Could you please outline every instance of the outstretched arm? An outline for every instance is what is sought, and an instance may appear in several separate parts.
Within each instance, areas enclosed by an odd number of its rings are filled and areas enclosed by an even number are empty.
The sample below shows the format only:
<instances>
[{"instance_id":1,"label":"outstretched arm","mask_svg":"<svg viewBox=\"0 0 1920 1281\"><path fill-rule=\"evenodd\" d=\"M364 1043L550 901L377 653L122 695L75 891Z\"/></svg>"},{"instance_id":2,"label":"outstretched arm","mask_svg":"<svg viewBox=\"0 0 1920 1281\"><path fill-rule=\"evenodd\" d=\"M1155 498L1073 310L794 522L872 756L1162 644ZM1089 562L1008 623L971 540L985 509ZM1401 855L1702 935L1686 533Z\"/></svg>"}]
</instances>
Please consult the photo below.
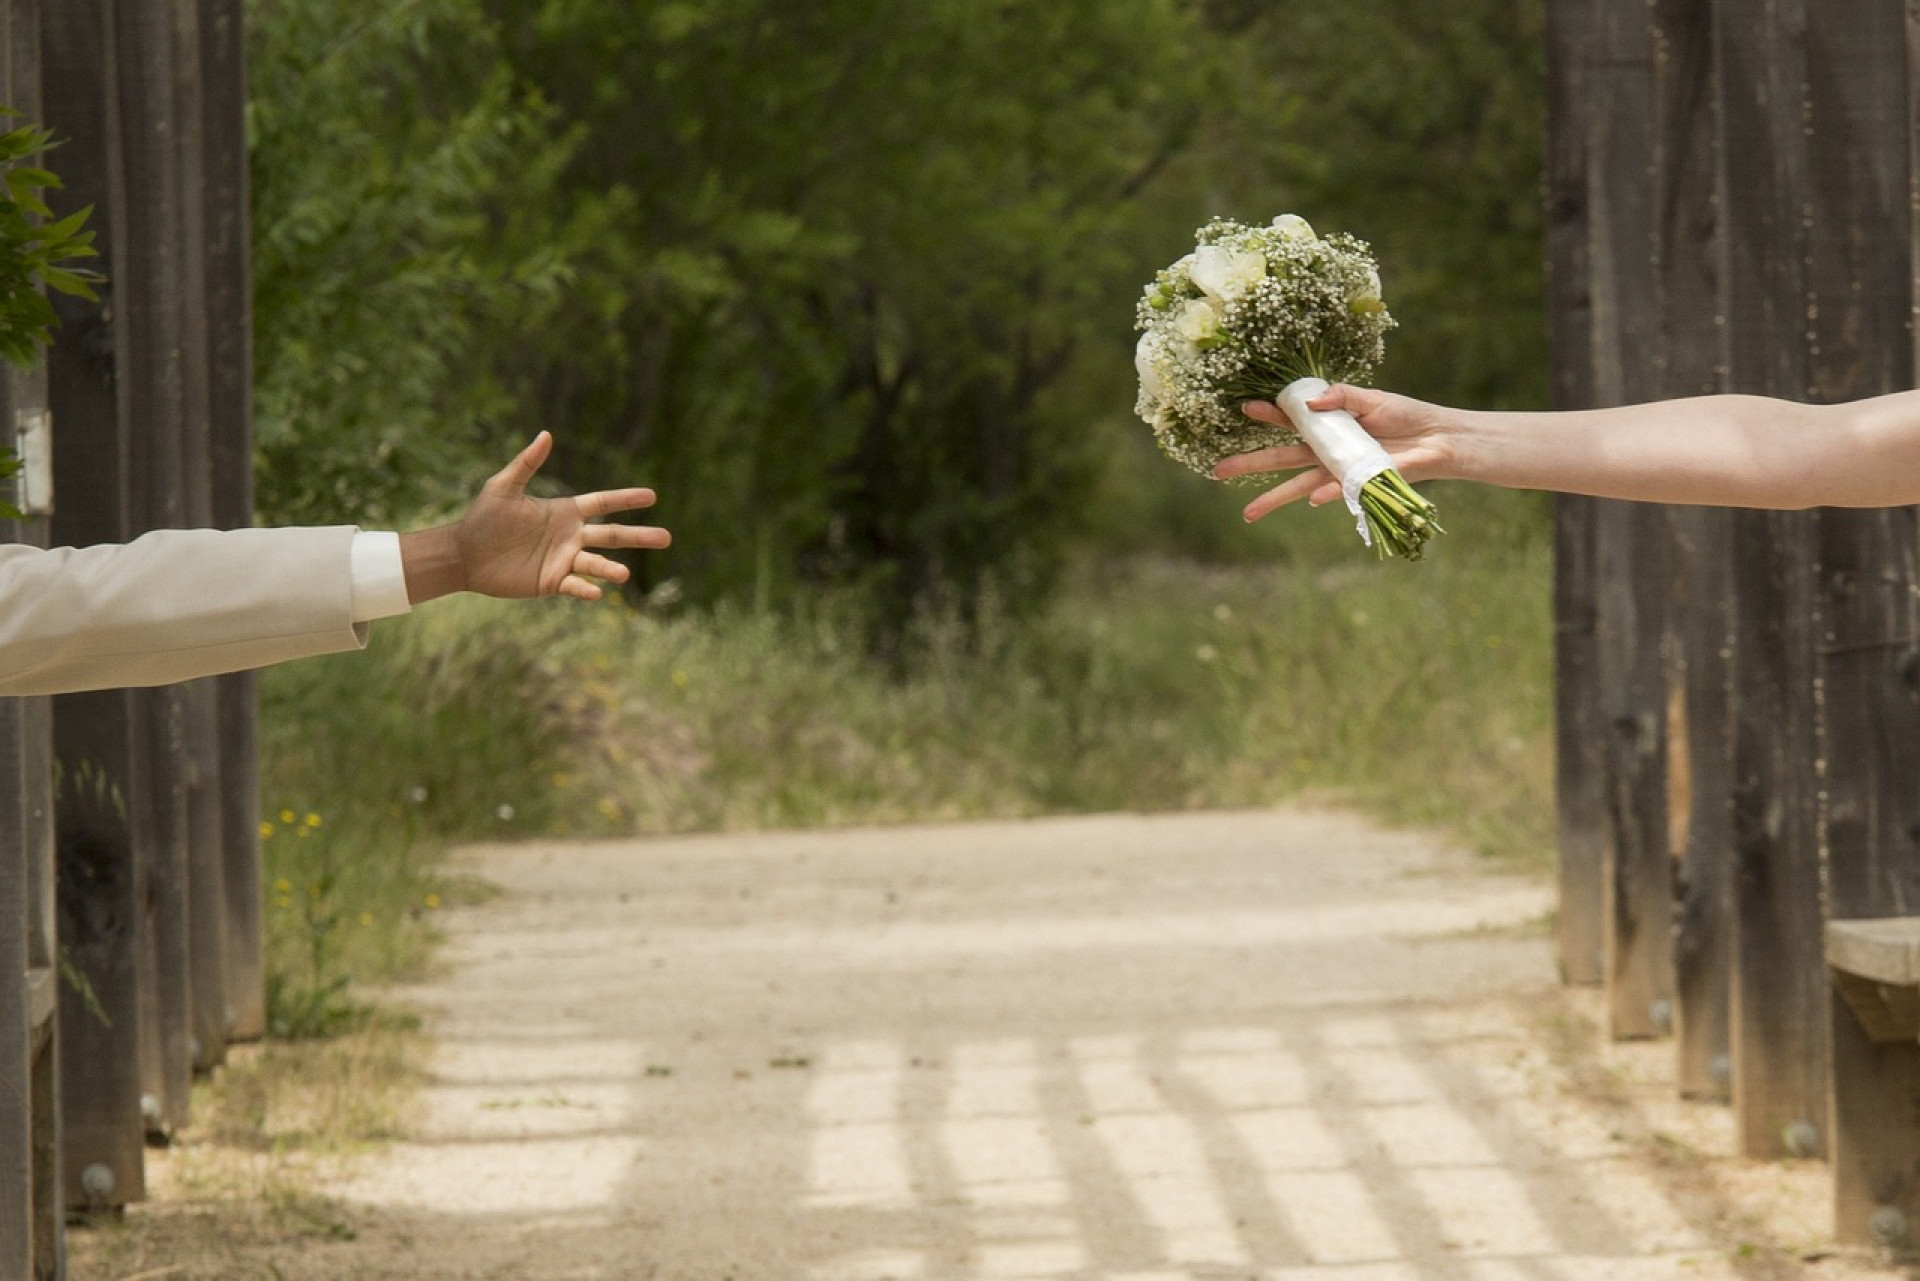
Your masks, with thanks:
<instances>
[{"instance_id":1,"label":"outstretched arm","mask_svg":"<svg viewBox=\"0 0 1920 1281\"><path fill-rule=\"evenodd\" d=\"M451 525L399 535L365 533L353 527L154 531L127 544L51 549L0 543L0 697L162 684L363 646L367 620L405 611L408 605L464 589L507 598L563 594L594 600L602 593L599 581L623 582L629 572L603 550L668 546L667 530L598 522L601 517L652 505L652 490L632 488L554 499L531 498L524 491L552 450L545 432L484 486L466 513ZM362 540L372 540L366 564L359 555Z\"/></svg>"},{"instance_id":2,"label":"outstretched arm","mask_svg":"<svg viewBox=\"0 0 1920 1281\"><path fill-rule=\"evenodd\" d=\"M415 604L460 590L510 599L562 594L595 601L603 592L598 580L619 583L629 578L628 568L595 549L666 548L671 536L664 528L595 522L612 514L651 507L656 498L652 489L630 488L559 498L534 498L524 491L551 454L552 436L543 430L513 461L487 481L466 513L453 524L400 534L400 548L409 599Z\"/></svg>"},{"instance_id":3,"label":"outstretched arm","mask_svg":"<svg viewBox=\"0 0 1920 1281\"><path fill-rule=\"evenodd\" d=\"M1669 503L1774 508L1894 506L1920 502L1920 390L1822 407L1754 396L1718 395L1574 412L1489 412L1452 409L1373 389L1336 385L1312 407L1348 409L1386 448L1407 480L1455 478L1505 486ZM1302 497L1317 505L1339 497L1339 488L1303 444L1262 450L1226 459L1214 471L1223 478L1273 471L1302 469L1246 506L1250 522ZM1245 409L1254 418L1285 425L1280 409L1256 401Z\"/></svg>"}]
</instances>

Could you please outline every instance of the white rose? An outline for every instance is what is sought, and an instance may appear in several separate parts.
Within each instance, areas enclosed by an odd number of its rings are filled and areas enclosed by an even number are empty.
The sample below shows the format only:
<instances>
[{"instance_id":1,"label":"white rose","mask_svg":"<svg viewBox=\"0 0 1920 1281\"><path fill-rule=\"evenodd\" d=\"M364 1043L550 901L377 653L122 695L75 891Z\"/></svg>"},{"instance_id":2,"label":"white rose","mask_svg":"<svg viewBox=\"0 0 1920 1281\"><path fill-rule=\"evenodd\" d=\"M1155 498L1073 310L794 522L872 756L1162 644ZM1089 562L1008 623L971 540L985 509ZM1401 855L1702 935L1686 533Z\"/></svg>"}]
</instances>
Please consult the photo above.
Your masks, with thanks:
<instances>
[{"instance_id":1,"label":"white rose","mask_svg":"<svg viewBox=\"0 0 1920 1281\"><path fill-rule=\"evenodd\" d=\"M1366 278L1351 294L1348 301L1350 310L1357 314L1374 314L1384 309L1381 282L1376 269L1369 265L1366 269Z\"/></svg>"},{"instance_id":2,"label":"white rose","mask_svg":"<svg viewBox=\"0 0 1920 1281\"><path fill-rule=\"evenodd\" d=\"M1262 254L1254 250L1234 250L1216 244L1199 248L1190 274L1194 284L1207 294L1224 302L1236 301L1266 275L1266 261Z\"/></svg>"},{"instance_id":3,"label":"white rose","mask_svg":"<svg viewBox=\"0 0 1920 1281\"><path fill-rule=\"evenodd\" d=\"M1213 303L1206 299L1188 301L1176 317L1173 328L1176 334L1190 344L1197 346L1217 335L1220 327L1220 317Z\"/></svg>"},{"instance_id":4,"label":"white rose","mask_svg":"<svg viewBox=\"0 0 1920 1281\"><path fill-rule=\"evenodd\" d=\"M1315 238L1315 232L1309 223L1303 218L1294 214L1283 214L1275 218L1272 225L1287 240L1311 240Z\"/></svg>"},{"instance_id":5,"label":"white rose","mask_svg":"<svg viewBox=\"0 0 1920 1281\"><path fill-rule=\"evenodd\" d=\"M1164 399L1166 391L1165 383L1154 362L1155 352L1151 334L1143 334L1137 343L1134 361L1141 388L1145 395L1156 402Z\"/></svg>"}]
</instances>

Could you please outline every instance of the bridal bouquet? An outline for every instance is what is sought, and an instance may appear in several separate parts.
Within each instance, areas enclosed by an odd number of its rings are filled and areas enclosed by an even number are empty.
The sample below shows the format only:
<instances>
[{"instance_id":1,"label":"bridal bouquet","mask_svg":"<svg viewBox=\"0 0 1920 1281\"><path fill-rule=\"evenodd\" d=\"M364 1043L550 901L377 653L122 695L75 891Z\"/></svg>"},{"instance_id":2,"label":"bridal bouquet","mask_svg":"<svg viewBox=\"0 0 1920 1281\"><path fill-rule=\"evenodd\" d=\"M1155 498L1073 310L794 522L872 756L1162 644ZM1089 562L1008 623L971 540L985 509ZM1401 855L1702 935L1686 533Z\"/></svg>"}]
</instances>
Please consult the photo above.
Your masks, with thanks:
<instances>
[{"instance_id":1,"label":"bridal bouquet","mask_svg":"<svg viewBox=\"0 0 1920 1281\"><path fill-rule=\"evenodd\" d=\"M1137 308L1139 395L1136 408L1167 455L1205 475L1225 456L1304 439L1340 483L1363 541L1385 556L1418 560L1428 537L1441 531L1435 508L1394 470L1385 452L1346 411L1315 411L1305 406L1333 381L1363 382L1382 359L1385 333L1395 325L1383 301L1377 268L1365 243L1343 233L1320 236L1298 215L1283 215L1262 228L1217 218L1198 230L1196 250L1156 274ZM1241 409L1251 399L1277 402L1293 425L1293 431L1252 420Z\"/></svg>"}]
</instances>

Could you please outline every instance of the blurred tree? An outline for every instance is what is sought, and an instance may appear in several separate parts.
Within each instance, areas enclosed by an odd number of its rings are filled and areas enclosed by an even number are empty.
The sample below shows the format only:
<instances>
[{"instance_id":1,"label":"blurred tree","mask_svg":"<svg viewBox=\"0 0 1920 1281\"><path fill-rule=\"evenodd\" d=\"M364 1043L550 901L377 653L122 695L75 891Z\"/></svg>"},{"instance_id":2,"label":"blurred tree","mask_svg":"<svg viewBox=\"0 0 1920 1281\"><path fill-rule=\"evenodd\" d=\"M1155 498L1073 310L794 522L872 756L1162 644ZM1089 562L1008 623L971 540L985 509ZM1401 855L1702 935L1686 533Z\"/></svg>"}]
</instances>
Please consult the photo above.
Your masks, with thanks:
<instances>
[{"instance_id":1,"label":"blurred tree","mask_svg":"<svg viewBox=\"0 0 1920 1281\"><path fill-rule=\"evenodd\" d=\"M495 371L503 357L561 303L573 240L547 223L528 227L553 207L553 182L566 151L541 103L525 95L500 59L491 26L474 0L253 0L249 7L249 128L253 185L258 503L265 516L282 522L384 518L464 492L476 468L493 466L503 443L531 437L539 425L508 397Z\"/></svg>"},{"instance_id":2,"label":"blurred tree","mask_svg":"<svg viewBox=\"0 0 1920 1281\"><path fill-rule=\"evenodd\" d=\"M1243 182L1239 195L1257 211L1276 204L1296 208L1319 226L1349 230L1374 244L1399 328L1391 338L1382 380L1411 393L1459 404L1508 408L1546 405L1542 156L1544 137L1544 0L1453 0L1443 5L1409 5L1390 0L1285 5L1223 0L1214 18L1239 57L1231 96L1239 108L1216 116L1210 140L1217 156L1238 166Z\"/></svg>"},{"instance_id":3,"label":"blurred tree","mask_svg":"<svg viewBox=\"0 0 1920 1281\"><path fill-rule=\"evenodd\" d=\"M1203 45L1176 0L921 0L913 5L729 0L635 6L628 0L496 0L514 63L584 136L566 177L573 195L621 204L597 265L532 368L534 397L568 421L576 444L587 424L596 469L643 470L667 494L679 540L675 565L700 591L776 595L800 573L868 579L898 606L947 583L965 590L984 574L1043 577L1090 459L1085 407L1048 402L1061 371L1093 344L1126 346L1143 207L1136 194L1190 134L1201 110Z\"/></svg>"},{"instance_id":4,"label":"blurred tree","mask_svg":"<svg viewBox=\"0 0 1920 1281\"><path fill-rule=\"evenodd\" d=\"M1098 478L1146 437L1132 417L1131 308L1142 282L1214 214L1261 220L1287 208L1374 242L1401 327L1390 343L1386 381L1419 395L1500 406L1544 399L1539 194L1541 0L1466 0L1429 7L1379 0L922 0L893 6L843 0L256 0L252 9L262 503L274 517L313 519L389 509L433 497L432 478L465 483L480 436L552 425L562 443L555 470L582 483L629 475L659 486L677 548L657 560L699 600L745 595L769 603L819 580L867 584L899 620L919 598L991 579L1037 591L1073 539L1114 533L1087 512ZM1196 482L1168 464L1128 521L1191 504Z\"/></svg>"}]
</instances>

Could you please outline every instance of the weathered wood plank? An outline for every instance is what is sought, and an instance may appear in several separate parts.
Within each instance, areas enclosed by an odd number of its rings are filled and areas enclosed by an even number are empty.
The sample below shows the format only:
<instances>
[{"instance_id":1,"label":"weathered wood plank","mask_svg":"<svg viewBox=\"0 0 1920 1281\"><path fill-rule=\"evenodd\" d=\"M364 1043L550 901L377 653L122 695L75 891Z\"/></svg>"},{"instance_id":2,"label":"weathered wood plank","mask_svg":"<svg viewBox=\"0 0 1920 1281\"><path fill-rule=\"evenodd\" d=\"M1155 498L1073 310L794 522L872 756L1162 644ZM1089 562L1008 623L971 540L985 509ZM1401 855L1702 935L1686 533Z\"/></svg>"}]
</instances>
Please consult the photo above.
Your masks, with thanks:
<instances>
[{"instance_id":1,"label":"weathered wood plank","mask_svg":"<svg viewBox=\"0 0 1920 1281\"><path fill-rule=\"evenodd\" d=\"M24 1206L17 1204L18 1188L5 1191L10 1227L0 1254L10 1265L18 1261L17 1241L11 1237L17 1209L26 1212L28 1261L22 1275L44 1280L64 1273L64 1221L59 1144L55 969L58 946L55 929L52 731L51 704L47 699L4 700L9 728L0 730L0 756L12 749L16 770L0 770L0 856L7 860L9 885L0 893L9 931L19 928L18 945L10 937L6 955L15 960L18 947L24 949L21 991L27 1034L23 1042L13 1042L18 1029L7 1019L8 1143L25 1140L18 1150L27 1172ZM5 9L3 100L32 120L43 119L39 0L10 0ZM0 429L10 433L29 421L47 430L47 381L43 367L7 370L0 406ZM14 495L28 518L0 536L45 544L52 497L44 476ZM25 1111L25 1131L20 1133L13 1108ZM25 1055L25 1075L15 1075L21 1052Z\"/></svg>"},{"instance_id":2,"label":"weathered wood plank","mask_svg":"<svg viewBox=\"0 0 1920 1281\"><path fill-rule=\"evenodd\" d=\"M1752 1157L1825 1152L1830 1073L1825 1025L1827 987L1819 943L1821 923L1815 732L1809 710L1814 690L1811 514L1743 512L1733 517L1734 685L1732 785L1734 979L1730 1017L1734 1104L1741 1151ZM1726 264L1723 279L1728 389L1801 399L1806 387L1803 199L1808 147L1799 110L1806 97L1802 48L1807 22L1804 0L1717 0L1715 18L1721 133L1718 166Z\"/></svg>"},{"instance_id":3,"label":"weathered wood plank","mask_svg":"<svg viewBox=\"0 0 1920 1281\"><path fill-rule=\"evenodd\" d=\"M116 7L126 223L120 258L117 306L127 356L120 370L130 454L133 520L139 530L193 525L186 486L186 364L177 325L184 272L174 57L174 0L131 0ZM150 1128L161 1135L186 1124L190 1107L192 1065L190 939L189 817L185 761L191 712L191 692L174 685L135 693L136 704L143 708L146 736L130 796L149 881L139 922L143 957L142 1085Z\"/></svg>"},{"instance_id":4,"label":"weathered wood plank","mask_svg":"<svg viewBox=\"0 0 1920 1281\"><path fill-rule=\"evenodd\" d=\"M124 692L66 696L55 701L55 741L63 779L58 808L60 934L67 958L84 978L93 1001L62 1001L59 1018L65 1202L77 1206L124 1204L144 1196L137 1039L139 1020L134 926L142 887L125 807L135 763L136 709ZM99 305L58 297L62 333L47 360L50 400L57 425L53 467L61 503L53 528L58 541L77 544L122 540L130 534L126 443L120 428L116 375L121 335L112 320L125 227L120 147L116 30L107 1L54 5L42 16L46 110L68 140L60 155L67 198L93 207L99 267L109 278Z\"/></svg>"},{"instance_id":5,"label":"weathered wood plank","mask_svg":"<svg viewBox=\"0 0 1920 1281\"><path fill-rule=\"evenodd\" d=\"M1678 506L1665 510L1669 573L1665 617L1668 842L1677 897L1674 1022L1677 1084L1683 1096L1724 1097L1731 1089L1728 1026L1731 944L1729 872L1730 617L1729 561L1732 518L1723 510ZM1664 398L1707 394L1721 390L1720 269L1711 0L1655 0L1649 11L1654 51L1656 285L1660 333L1655 392Z\"/></svg>"},{"instance_id":6,"label":"weathered wood plank","mask_svg":"<svg viewBox=\"0 0 1920 1281\"><path fill-rule=\"evenodd\" d=\"M181 366L179 477L186 524L206 527L214 524L212 450L209 418L211 373L206 269L205 122L199 0L170 0L172 33L173 153L179 196L174 208L174 236L180 249L171 301L172 328ZM185 1015L189 1063L194 1070L207 1070L224 1060L227 1022L223 813L218 683L205 679L182 687L183 735L179 772L185 808L187 913L183 940L188 974Z\"/></svg>"},{"instance_id":7,"label":"weathered wood plank","mask_svg":"<svg viewBox=\"0 0 1920 1281\"><path fill-rule=\"evenodd\" d=\"M200 0L205 157L205 208L208 405L213 524L229 528L253 524L252 327L248 166L245 133L246 83L242 0ZM255 1039L265 1034L265 977L257 731L257 682L250 672L219 679L217 736L220 745L222 874L224 913L226 1032L230 1039Z\"/></svg>"},{"instance_id":8,"label":"weathered wood plank","mask_svg":"<svg viewBox=\"0 0 1920 1281\"><path fill-rule=\"evenodd\" d=\"M1598 670L1595 558L1596 501L1578 496L1556 496L1553 509L1554 583L1555 758L1558 898L1557 945L1560 972L1567 983L1598 984L1604 980L1604 880L1608 842ZM1548 323L1553 405L1563 410L1594 405L1592 287L1588 246L1592 193L1588 169L1585 55L1599 11L1595 0L1569 0L1547 7L1548 141L1546 160Z\"/></svg>"},{"instance_id":9,"label":"weathered wood plank","mask_svg":"<svg viewBox=\"0 0 1920 1281\"><path fill-rule=\"evenodd\" d=\"M1809 395L1819 401L1848 400L1913 386L1910 125L1907 16L1901 8L1865 0L1831 0L1807 33L1810 138L1807 180ZM1900 915L1920 911L1920 790L1914 787L1914 762L1920 758L1920 608L1916 604L1920 524L1913 509L1822 512L1818 527L1818 645L1828 914L1837 917ZM1920 1094L1920 1043L1877 1045L1863 1035L1838 1030L1851 1016L1830 997L1833 1014L1833 1150L1836 1184L1836 1233L1845 1241L1883 1238L1893 1217L1910 1224L1920 1212L1920 1122L1911 1105Z\"/></svg>"},{"instance_id":10,"label":"weathered wood plank","mask_svg":"<svg viewBox=\"0 0 1920 1281\"><path fill-rule=\"evenodd\" d=\"M1668 845L1665 642L1668 541L1664 512L1648 503L1600 503L1596 520L1598 667L1606 760L1606 799L1611 837L1606 892L1608 1024L1614 1038L1658 1037L1670 1033L1674 987L1672 858ZM1595 115L1590 176L1600 194L1592 202L1590 249L1594 299L1595 398L1599 404L1624 404L1656 395L1661 343L1657 278L1658 216L1649 175L1655 158L1654 50L1645 7L1605 6L1591 54L1589 108Z\"/></svg>"},{"instance_id":11,"label":"weathered wood plank","mask_svg":"<svg viewBox=\"0 0 1920 1281\"><path fill-rule=\"evenodd\" d=\"M1892 916L1877 918L1828 920L1824 932L1826 963L1835 970L1857 976L1877 984L1920 986L1920 916Z\"/></svg>"},{"instance_id":12,"label":"weathered wood plank","mask_svg":"<svg viewBox=\"0 0 1920 1281\"><path fill-rule=\"evenodd\" d=\"M1675 508L1669 514L1669 539L1673 554L1669 618L1674 638L1670 684L1668 799L1676 821L1671 845L1677 856L1678 921L1675 940L1677 1085L1684 1096L1729 1099L1732 1081L1730 1031L1734 925L1732 918L1732 670L1733 636L1731 544L1734 525L1731 514L1719 509Z\"/></svg>"},{"instance_id":13,"label":"weathered wood plank","mask_svg":"<svg viewBox=\"0 0 1920 1281\"><path fill-rule=\"evenodd\" d=\"M33 1255L34 1189L31 1101L33 1020L25 982L0 982L0 1276L30 1276ZM29 751L20 700L0 699L0 975L24 975L27 969L29 920L26 836L21 803ZM0 540L17 541L20 533L11 522L0 522Z\"/></svg>"}]
</instances>

